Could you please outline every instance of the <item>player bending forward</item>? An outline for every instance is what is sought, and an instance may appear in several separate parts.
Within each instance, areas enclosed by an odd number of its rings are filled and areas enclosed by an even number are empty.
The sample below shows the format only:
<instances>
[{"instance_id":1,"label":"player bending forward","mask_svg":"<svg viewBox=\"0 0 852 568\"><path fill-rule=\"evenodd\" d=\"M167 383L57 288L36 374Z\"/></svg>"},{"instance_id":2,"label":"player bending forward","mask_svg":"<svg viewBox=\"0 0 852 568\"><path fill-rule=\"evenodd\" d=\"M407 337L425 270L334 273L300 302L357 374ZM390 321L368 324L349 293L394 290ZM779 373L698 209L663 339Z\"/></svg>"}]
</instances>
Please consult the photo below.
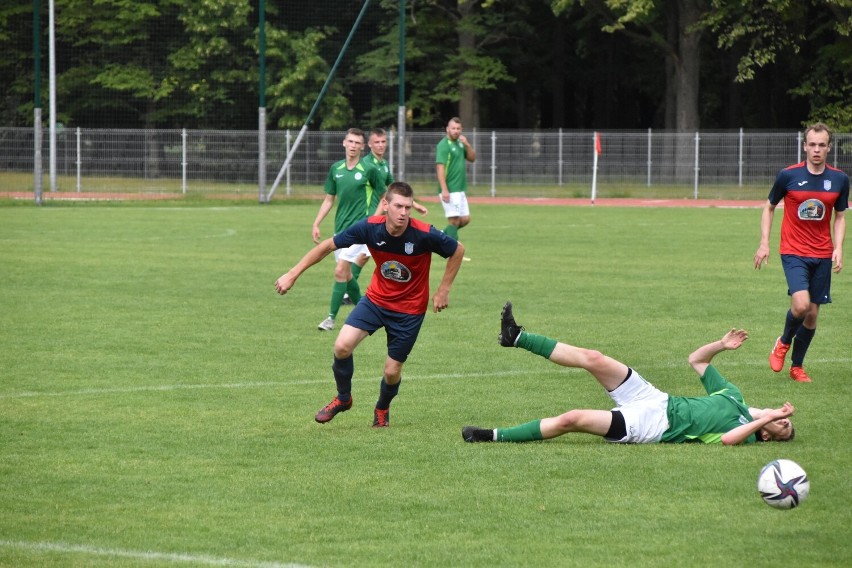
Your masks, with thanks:
<instances>
[{"instance_id":1,"label":"player bending forward","mask_svg":"<svg viewBox=\"0 0 852 568\"><path fill-rule=\"evenodd\" d=\"M584 369L593 375L614 401L616 408L610 411L602 410L574 409L558 416L534 421L508 428L489 429L467 426L461 430L465 442L526 442L553 438L571 432L587 433L603 437L607 441L625 443L673 443L698 442L731 445L761 441L788 441L794 438L794 428L789 418L795 411L789 402L776 409L760 409L747 406L739 389L723 377L710 362L719 352L737 349L748 337L745 330L732 329L719 340L700 347L690 355L688 361L699 376L708 395L700 397L672 396L657 389L630 367L596 351L568 345L544 336L529 333L515 322L509 301L503 308L499 341L503 347L519 347L546 358L558 365Z\"/></svg>"},{"instance_id":2,"label":"player bending forward","mask_svg":"<svg viewBox=\"0 0 852 568\"><path fill-rule=\"evenodd\" d=\"M413 201L413 190L406 182L395 182L389 186L380 206L387 214L369 217L315 246L289 271L277 279L275 287L279 294L287 294L302 273L335 250L360 243L365 243L377 265L366 294L350 313L334 344L332 369L338 395L315 415L315 421L326 424L339 413L349 410L353 404L351 395L354 366L353 351L368 336L384 326L387 336L387 354L375 409L373 427L389 427L389 406L399 390L403 366L417 339L429 304L430 267L433 253L448 259L443 276L432 299L432 308L436 313L448 308L450 289L461 264L464 252L463 245L427 223L410 218Z\"/></svg>"}]
</instances>

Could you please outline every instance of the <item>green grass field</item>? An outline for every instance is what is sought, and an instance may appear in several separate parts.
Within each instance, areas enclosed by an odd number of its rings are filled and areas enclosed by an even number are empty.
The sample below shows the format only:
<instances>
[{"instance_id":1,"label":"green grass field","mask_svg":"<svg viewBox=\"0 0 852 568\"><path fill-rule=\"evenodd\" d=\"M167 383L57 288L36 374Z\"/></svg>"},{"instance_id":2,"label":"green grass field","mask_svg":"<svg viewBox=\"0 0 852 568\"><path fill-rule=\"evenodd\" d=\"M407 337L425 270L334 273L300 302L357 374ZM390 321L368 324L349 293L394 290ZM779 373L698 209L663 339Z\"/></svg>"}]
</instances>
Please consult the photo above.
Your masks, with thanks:
<instances>
[{"instance_id":1,"label":"green grass field","mask_svg":"<svg viewBox=\"0 0 852 568\"><path fill-rule=\"evenodd\" d=\"M334 335L316 331L326 313L333 272L330 259L306 273L285 298L274 294L273 281L308 250L317 204L218 207L54 204L0 209L0 566L475 566L850 566L850 400L852 396L852 275L849 267L833 280L833 304L826 307L805 365L814 383L801 385L769 370L765 358L781 327L788 303L779 259L757 273L750 264L758 239L759 210L477 206L461 236L468 252L445 312L428 315L391 412L391 429L370 428L385 353L383 332L366 340L355 353L354 408L323 426L312 417L335 393L330 367ZM629 363L663 390L682 395L704 394L685 357L734 326L748 328L751 338L739 351L720 354L713 363L743 390L751 406L776 406L789 399L797 408L795 442L744 447L685 445L616 446L582 434L526 445L462 443L462 425L506 426L580 407L608 408L611 402L590 376L496 344L500 309L507 299L514 301L517 320L532 331L603 351ZM781 456L801 463L811 478L811 495L800 508L782 512L764 505L755 488L761 466ZM433 284L443 271L443 260L435 257Z\"/></svg>"}]
</instances>

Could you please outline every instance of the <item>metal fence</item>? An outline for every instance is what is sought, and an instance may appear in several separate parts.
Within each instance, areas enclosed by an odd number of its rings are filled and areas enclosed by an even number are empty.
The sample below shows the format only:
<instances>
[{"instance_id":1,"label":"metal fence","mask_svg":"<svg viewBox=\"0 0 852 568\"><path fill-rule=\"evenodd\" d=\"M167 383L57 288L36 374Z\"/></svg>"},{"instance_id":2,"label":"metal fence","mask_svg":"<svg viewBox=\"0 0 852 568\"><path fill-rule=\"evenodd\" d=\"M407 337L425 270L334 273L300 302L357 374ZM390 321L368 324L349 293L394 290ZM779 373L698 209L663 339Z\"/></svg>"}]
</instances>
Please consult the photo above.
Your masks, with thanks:
<instances>
[{"instance_id":1,"label":"metal fence","mask_svg":"<svg viewBox=\"0 0 852 568\"><path fill-rule=\"evenodd\" d=\"M157 191L161 192L258 193L258 131L151 130L60 128L56 136L57 191ZM690 133L648 130L644 131L601 131L602 152L597 162L596 182L616 195L645 188L674 188L684 196L699 197L708 188L725 188L736 199L736 188L757 187L764 195L780 167L803 160L801 131L710 131ZM569 196L590 186L594 167L594 133L590 131L474 130L464 132L479 155L468 171L470 193L477 195ZM342 131L307 132L294 156L275 197L320 194L330 164L344 157ZM0 191L33 191L34 133L31 128L0 128ZM444 134L443 130L407 131L404 141L404 178L424 194L435 191L434 147ZM271 131L267 133L266 180L275 179L296 137L292 131ZM836 134L829 163L846 171L852 170L852 134ZM394 131L390 131L388 158L395 173L400 149ZM43 161L48 160L47 136L43 136ZM49 171L46 162L43 166L45 177ZM52 188L44 182L45 192Z\"/></svg>"}]
</instances>

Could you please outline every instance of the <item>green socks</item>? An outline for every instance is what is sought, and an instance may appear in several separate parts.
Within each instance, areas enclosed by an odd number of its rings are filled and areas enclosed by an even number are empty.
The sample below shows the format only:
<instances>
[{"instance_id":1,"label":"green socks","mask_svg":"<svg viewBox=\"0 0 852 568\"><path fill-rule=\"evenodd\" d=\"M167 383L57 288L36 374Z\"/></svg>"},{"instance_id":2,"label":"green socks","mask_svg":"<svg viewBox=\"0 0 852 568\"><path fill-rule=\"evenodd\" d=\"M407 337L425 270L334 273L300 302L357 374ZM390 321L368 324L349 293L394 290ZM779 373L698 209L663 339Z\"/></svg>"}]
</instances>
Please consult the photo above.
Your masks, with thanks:
<instances>
[{"instance_id":1,"label":"green socks","mask_svg":"<svg viewBox=\"0 0 852 568\"><path fill-rule=\"evenodd\" d=\"M522 331L517 342L517 347L522 348L547 359L549 359L557 344L556 340L543 336Z\"/></svg>"},{"instance_id":2,"label":"green socks","mask_svg":"<svg viewBox=\"0 0 852 568\"><path fill-rule=\"evenodd\" d=\"M361 297L360 287L357 280L363 268L354 263L351 266L352 279L347 284L346 293L348 293L349 297L353 304L356 304L360 301Z\"/></svg>"},{"instance_id":3,"label":"green socks","mask_svg":"<svg viewBox=\"0 0 852 568\"><path fill-rule=\"evenodd\" d=\"M343 300L343 297L347 289L347 282L339 282L335 281L333 286L332 291L329 315L332 319L336 319L338 313Z\"/></svg>"},{"instance_id":4,"label":"green socks","mask_svg":"<svg viewBox=\"0 0 852 568\"><path fill-rule=\"evenodd\" d=\"M456 240L458 240L458 231L459 231L457 227L451 224L447 224L449 225L442 231L446 234Z\"/></svg>"},{"instance_id":5,"label":"green socks","mask_svg":"<svg viewBox=\"0 0 852 568\"><path fill-rule=\"evenodd\" d=\"M542 420L537 420L509 428L498 428L496 431L497 434L496 439L497 442L522 442L539 441L543 439L540 426Z\"/></svg>"}]
</instances>

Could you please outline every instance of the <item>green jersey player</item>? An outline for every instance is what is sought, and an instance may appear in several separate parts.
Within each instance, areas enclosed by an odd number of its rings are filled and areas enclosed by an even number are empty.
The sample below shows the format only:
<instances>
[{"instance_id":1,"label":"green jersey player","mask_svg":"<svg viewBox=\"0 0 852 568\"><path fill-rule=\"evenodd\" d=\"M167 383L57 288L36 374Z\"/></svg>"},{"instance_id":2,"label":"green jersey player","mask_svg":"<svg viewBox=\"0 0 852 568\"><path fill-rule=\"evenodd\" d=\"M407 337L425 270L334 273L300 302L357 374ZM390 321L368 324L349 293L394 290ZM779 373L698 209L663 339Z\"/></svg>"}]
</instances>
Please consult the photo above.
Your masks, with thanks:
<instances>
[{"instance_id":1,"label":"green jersey player","mask_svg":"<svg viewBox=\"0 0 852 568\"><path fill-rule=\"evenodd\" d=\"M708 395L700 397L685 397L671 396L654 387L630 367L597 351L568 345L544 336L528 333L514 321L511 303L506 303L501 318L500 344L507 347L519 347L544 357L561 366L581 368L591 373L606 390L616 406L613 410L574 409L560 415L507 428L487 429L471 426L463 427L462 434L466 442L487 442L491 441L524 442L553 438L571 432L587 433L600 436L609 442L632 443L674 443L695 442L733 445L758 441L789 441L795 436L790 418L795 410L789 402L776 409L760 409L747 406L739 389L720 375L710 362L719 352L738 349L749 335L743 330L732 329L719 340L700 347L689 356L689 362L699 377Z\"/></svg>"},{"instance_id":2,"label":"green jersey player","mask_svg":"<svg viewBox=\"0 0 852 568\"><path fill-rule=\"evenodd\" d=\"M373 167L378 170L385 186L389 187L394 181L388 162L384 158L388 143L386 130L379 128L375 128L370 131L367 142L370 152L361 159L368 167ZM351 271L352 277L348 283L346 292L343 298L343 304L353 304L358 302L360 297L360 288L357 281L361 272L369 257L368 251L362 251L351 265ZM413 200L413 208L424 216L428 214L427 208ZM335 231L336 235L341 231Z\"/></svg>"},{"instance_id":3,"label":"green jersey player","mask_svg":"<svg viewBox=\"0 0 852 568\"><path fill-rule=\"evenodd\" d=\"M348 130L343 141L346 157L331 166L324 186L325 196L312 227L312 236L315 243L321 242L320 224L337 202L334 225L334 234L339 234L362 219L374 214L385 191L384 176L368 162L361 159L361 155L364 145L364 133L359 129L352 128ZM334 330L336 317L347 291L355 303L360 299L360 291L352 273L352 265L361 254L370 255L364 243L335 251L336 265L328 317L318 325L318 330Z\"/></svg>"},{"instance_id":4,"label":"green jersey player","mask_svg":"<svg viewBox=\"0 0 852 568\"><path fill-rule=\"evenodd\" d=\"M467 183L466 176L466 162L474 162L476 158L476 152L462 132L462 123L458 117L454 117L449 120L446 130L446 136L436 145L436 172L438 183L438 193L449 225L444 229L445 233L457 239L459 230L470 223L470 214L468 202L466 196Z\"/></svg>"}]
</instances>

